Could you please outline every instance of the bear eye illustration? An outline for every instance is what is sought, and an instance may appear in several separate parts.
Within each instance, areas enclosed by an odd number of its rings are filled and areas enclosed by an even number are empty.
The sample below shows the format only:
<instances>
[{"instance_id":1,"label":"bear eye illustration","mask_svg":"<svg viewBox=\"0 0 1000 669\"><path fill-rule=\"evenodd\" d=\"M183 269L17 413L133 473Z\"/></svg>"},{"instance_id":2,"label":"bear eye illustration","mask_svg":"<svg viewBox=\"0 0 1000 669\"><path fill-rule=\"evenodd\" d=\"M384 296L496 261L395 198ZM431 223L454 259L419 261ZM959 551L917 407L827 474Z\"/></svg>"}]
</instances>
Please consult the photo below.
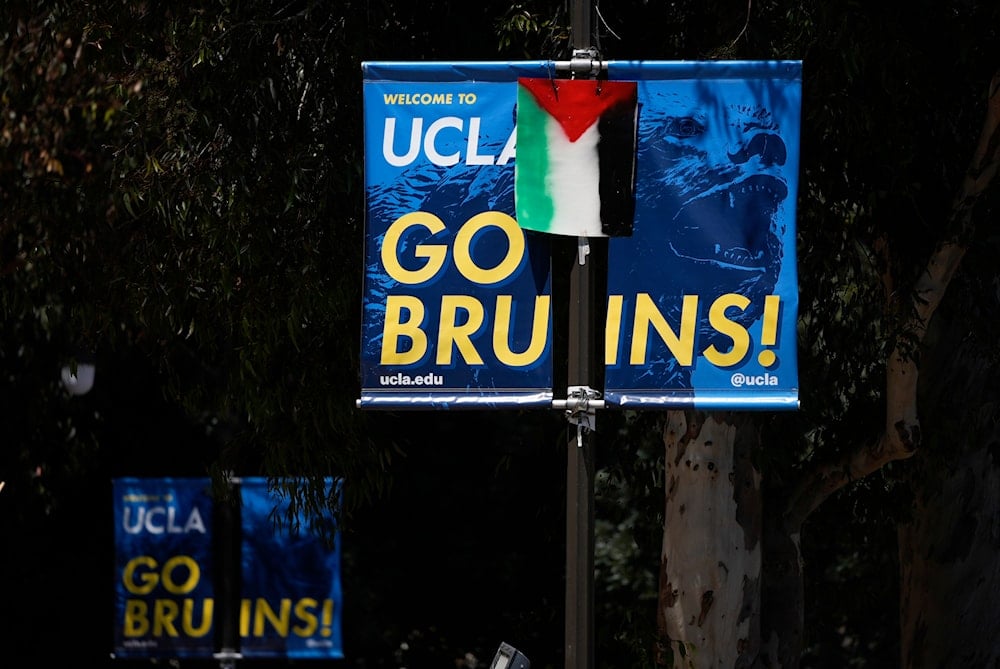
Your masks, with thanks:
<instances>
[{"instance_id":1,"label":"bear eye illustration","mask_svg":"<svg viewBox=\"0 0 1000 669\"><path fill-rule=\"evenodd\" d=\"M666 133L677 138L686 138L695 136L703 133L706 130L703 124L693 117L686 116L684 117L670 117L666 119Z\"/></svg>"}]
</instances>

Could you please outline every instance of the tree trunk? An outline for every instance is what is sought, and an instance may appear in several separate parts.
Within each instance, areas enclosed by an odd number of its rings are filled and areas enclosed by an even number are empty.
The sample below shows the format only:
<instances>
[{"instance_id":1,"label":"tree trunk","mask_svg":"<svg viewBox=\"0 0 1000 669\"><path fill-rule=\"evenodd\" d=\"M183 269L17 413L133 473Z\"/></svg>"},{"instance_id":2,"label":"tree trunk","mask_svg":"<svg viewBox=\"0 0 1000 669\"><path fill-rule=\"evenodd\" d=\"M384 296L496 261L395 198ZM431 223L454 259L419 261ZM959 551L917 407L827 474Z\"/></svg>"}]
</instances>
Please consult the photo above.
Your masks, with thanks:
<instances>
[{"instance_id":1,"label":"tree trunk","mask_svg":"<svg viewBox=\"0 0 1000 669\"><path fill-rule=\"evenodd\" d=\"M898 310L900 332L886 361L885 422L879 437L843 450L834 460L813 462L768 514L763 538L767 564L762 579L760 477L748 457L758 437L750 421L727 413L669 412L663 435L666 451L666 503L658 614L660 645L659 663L688 668L765 666L786 669L798 668L803 638L803 592L799 532L811 512L837 491L897 460L911 458L920 448L924 438L918 414L918 383L925 388L918 349L940 352L953 379L930 384L943 391L938 403L929 402L938 418L967 415L972 401L983 407L977 427L959 419L965 435L976 433L973 449L942 462L930 460L923 477L916 477L917 515L913 524L901 533L903 662L906 669L1000 665L1000 642L989 601L999 595L1000 515L1000 432L995 401L990 405L984 397L1000 398L989 363L979 357L972 369L986 374L961 376L958 348L927 340L928 327L972 241L978 220L993 221L985 195L1000 167L1000 72L990 84L983 130L939 241L911 291L899 291L888 271L883 276L887 305ZM981 338L979 348L982 358L994 351L997 336ZM939 433L959 442L943 428ZM993 294L980 303L996 302ZM957 632L955 621L966 622Z\"/></svg>"},{"instance_id":2,"label":"tree trunk","mask_svg":"<svg viewBox=\"0 0 1000 669\"><path fill-rule=\"evenodd\" d=\"M978 328L958 320L949 326L947 336L935 343L941 359L929 360L927 402L942 428L933 432L910 472L914 501L912 521L899 529L901 577L900 622L902 669L938 669L1000 666L1000 640L997 605L1000 594L1000 388L997 383L994 332L968 336ZM956 311L970 314L975 301L981 306L997 299L986 295L977 300L967 297ZM1000 314L978 314L996 324Z\"/></svg>"},{"instance_id":3,"label":"tree trunk","mask_svg":"<svg viewBox=\"0 0 1000 669\"><path fill-rule=\"evenodd\" d=\"M666 501L659 592L658 625L661 652L657 663L680 668L727 667L751 667L759 649L761 546L761 513L760 476L750 460L758 436L749 418L735 414L706 414L695 411L669 411L663 433L666 455Z\"/></svg>"},{"instance_id":4,"label":"tree trunk","mask_svg":"<svg viewBox=\"0 0 1000 669\"><path fill-rule=\"evenodd\" d=\"M798 667L803 649L804 631L804 580L799 527L790 527L788 518L784 512L784 491L779 489L769 490L767 496L770 500L773 494L776 503L767 507L764 517L764 542L765 562L762 569L763 585L761 599L761 645L759 661L753 666L771 669L794 669Z\"/></svg>"},{"instance_id":5,"label":"tree trunk","mask_svg":"<svg viewBox=\"0 0 1000 669\"><path fill-rule=\"evenodd\" d=\"M1000 430L993 428L991 453L987 443L961 457L939 482L924 481L919 491L915 520L900 530L901 596L901 644L903 669L938 669L1000 666L1000 637L998 633L997 602L1000 597L1000 470L997 447L1000 442Z\"/></svg>"}]
</instances>

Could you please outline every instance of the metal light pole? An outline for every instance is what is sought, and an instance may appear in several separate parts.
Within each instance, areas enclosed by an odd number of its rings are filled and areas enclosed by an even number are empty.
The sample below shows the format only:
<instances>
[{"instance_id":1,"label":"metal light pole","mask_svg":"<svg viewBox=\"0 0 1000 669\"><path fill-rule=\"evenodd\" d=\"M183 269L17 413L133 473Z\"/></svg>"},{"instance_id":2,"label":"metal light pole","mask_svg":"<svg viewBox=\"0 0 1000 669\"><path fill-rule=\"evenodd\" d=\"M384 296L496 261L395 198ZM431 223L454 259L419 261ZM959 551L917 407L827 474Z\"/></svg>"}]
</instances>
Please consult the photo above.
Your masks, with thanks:
<instances>
[{"instance_id":1,"label":"metal light pole","mask_svg":"<svg viewBox=\"0 0 1000 669\"><path fill-rule=\"evenodd\" d=\"M581 236L577 241L578 252L570 274L569 334L567 378L570 389L568 402L576 398L582 401L570 415L567 445L565 646L565 669L593 669L594 534L594 438L592 412L587 412L586 401L591 398L592 376L591 363L594 351L593 302L593 262L589 255L590 244L587 238ZM574 61L590 49L592 8L590 0L573 0L571 11L571 29Z\"/></svg>"}]
</instances>

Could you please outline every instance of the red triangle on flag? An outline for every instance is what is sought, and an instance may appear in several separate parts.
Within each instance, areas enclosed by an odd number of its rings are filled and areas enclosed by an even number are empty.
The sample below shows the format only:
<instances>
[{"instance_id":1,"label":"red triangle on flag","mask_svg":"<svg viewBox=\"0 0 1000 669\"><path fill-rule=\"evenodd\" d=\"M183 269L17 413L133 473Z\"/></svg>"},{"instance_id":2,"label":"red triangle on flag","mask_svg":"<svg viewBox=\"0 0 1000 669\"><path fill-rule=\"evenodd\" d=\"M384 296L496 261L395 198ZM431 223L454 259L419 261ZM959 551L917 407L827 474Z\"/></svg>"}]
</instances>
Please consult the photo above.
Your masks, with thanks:
<instances>
[{"instance_id":1,"label":"red triangle on flag","mask_svg":"<svg viewBox=\"0 0 1000 669\"><path fill-rule=\"evenodd\" d=\"M570 141L574 142L599 119L602 114L617 103L630 101L635 102L637 94L637 82L579 79L519 78L518 83L530 92L541 107L547 111L563 128Z\"/></svg>"}]
</instances>

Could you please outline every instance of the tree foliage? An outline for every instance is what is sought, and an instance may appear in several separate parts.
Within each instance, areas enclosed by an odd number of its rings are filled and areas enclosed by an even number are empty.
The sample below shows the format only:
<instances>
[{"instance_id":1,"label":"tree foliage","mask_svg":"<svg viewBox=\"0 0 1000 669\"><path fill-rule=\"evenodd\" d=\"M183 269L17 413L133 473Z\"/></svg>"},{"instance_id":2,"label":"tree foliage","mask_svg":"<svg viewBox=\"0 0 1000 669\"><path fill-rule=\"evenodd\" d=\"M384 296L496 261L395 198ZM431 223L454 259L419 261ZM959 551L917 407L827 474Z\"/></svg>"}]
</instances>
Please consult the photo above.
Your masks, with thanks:
<instances>
[{"instance_id":1,"label":"tree foliage","mask_svg":"<svg viewBox=\"0 0 1000 669\"><path fill-rule=\"evenodd\" d=\"M406 456L454 435L462 419L355 412L363 219L360 70L362 60L565 58L570 45L567 4L550 0L481 3L305 0L153 3L124 0L11 0L0 30L0 333L0 402L7 419L0 463L8 533L24 525L42 528L98 474L219 472L336 475L349 479L348 512L383 500L395 472L407 471ZM983 94L998 63L998 8L969 1L898 3L734 3L684 1L596 3L593 43L610 59L803 59L805 72L799 206L801 412L759 418L765 447L756 457L770 487L786 489L808 464L837 458L874 435L884 412L885 359L898 340L900 322L885 307L917 279L947 217L981 123ZM896 587L883 576L892 565L888 532L911 508L900 466L893 465L840 493L811 517L802 548L813 569L806 588L824 603L809 614L808 666L877 666L878 658L893 657L894 630L864 631ZM610 620L599 648L636 666L648 655L642 606L658 548L661 499L658 415L602 417L599 553L601 615ZM980 226L944 310L996 366L996 229ZM948 460L938 445L985 423L968 420L938 392L923 394L932 463ZM58 385L58 367L87 352L98 355L98 385L90 396L70 399ZM551 437L552 420L521 417L521 428ZM516 469L519 450L498 444L492 456ZM41 542L16 567L26 569L53 544ZM304 489L297 500L311 508L332 503Z\"/></svg>"},{"instance_id":2,"label":"tree foliage","mask_svg":"<svg viewBox=\"0 0 1000 669\"><path fill-rule=\"evenodd\" d=\"M3 535L20 537L20 551L5 554L2 566L16 596L2 615L18 652L40 652L27 626L43 617L61 591L89 602L106 601L104 550L76 558L70 578L81 587L32 594L18 583L34 582L33 573L79 545L112 546L104 517L108 476L234 474L341 476L348 482L342 519L349 532L353 513L399 534L396 579L369 567L388 555L371 538L345 558L371 581L348 586L372 609L394 612L400 594L373 584L415 580L405 566L432 563L413 559L422 536L454 540L444 532L420 534L413 501L392 516L378 516L375 502L388 506L388 482L415 469L429 487L497 506L505 472L520 468L514 429L499 450L469 443L468 417L381 414L373 418L356 411L363 205L360 86L363 59L494 57L496 6L397 3L245 2L154 4L112 0L77 3L27 0L10 4L0 52L0 274L3 321L0 396L8 422L0 464ZM463 616L430 593L397 622L358 622L356 651L387 667L407 634L433 637L436 616ZM97 355L97 382L90 394L71 398L59 384L59 368L86 354ZM531 579L513 573L513 565L481 571L467 583L551 582L538 596L559 590L547 561L533 561ZM335 504L315 488L291 488L295 504L314 510ZM64 650L92 646L104 625L79 624ZM498 469L493 479L459 469L474 452ZM442 450L465 447L445 471L426 452L437 441ZM537 532L521 532L529 545L549 542L549 523L528 514ZM525 433L551 431L551 420L522 422ZM474 549L464 537L453 549L465 559ZM494 645L490 619L475 634ZM481 554L474 561L495 566L500 554ZM436 652L452 653L451 639Z\"/></svg>"}]
</instances>

